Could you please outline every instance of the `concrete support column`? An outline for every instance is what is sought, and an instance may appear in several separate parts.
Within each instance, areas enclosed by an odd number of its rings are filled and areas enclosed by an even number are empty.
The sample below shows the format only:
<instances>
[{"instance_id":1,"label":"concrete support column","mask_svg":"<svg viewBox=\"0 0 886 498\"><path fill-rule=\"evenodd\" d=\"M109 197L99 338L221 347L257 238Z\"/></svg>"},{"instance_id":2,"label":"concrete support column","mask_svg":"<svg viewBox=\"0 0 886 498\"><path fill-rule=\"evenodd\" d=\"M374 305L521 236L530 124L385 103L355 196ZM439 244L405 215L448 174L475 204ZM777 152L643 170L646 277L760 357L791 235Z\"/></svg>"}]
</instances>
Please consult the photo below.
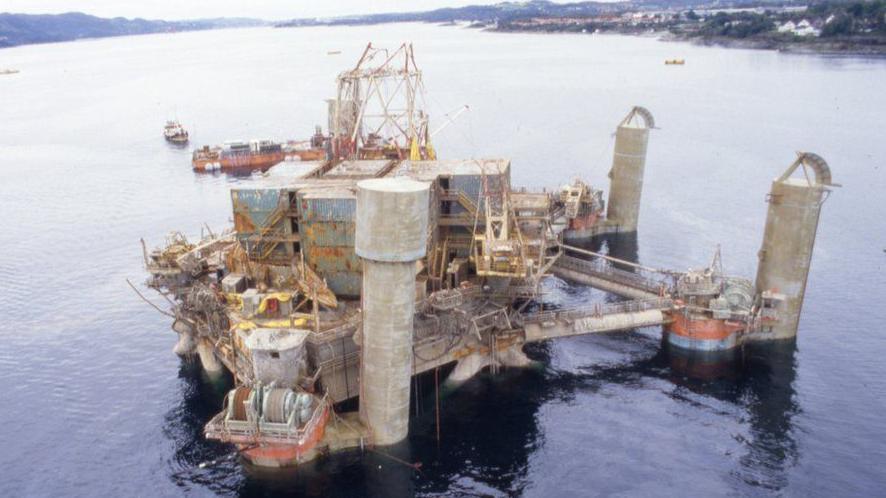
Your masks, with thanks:
<instances>
[{"instance_id":1,"label":"concrete support column","mask_svg":"<svg viewBox=\"0 0 886 498\"><path fill-rule=\"evenodd\" d=\"M488 354L477 353L473 353L460 359L459 359L455 367L450 373L445 382L446 386L453 387L459 386L472 378L484 368L491 365L492 361Z\"/></svg>"},{"instance_id":2,"label":"concrete support column","mask_svg":"<svg viewBox=\"0 0 886 498\"><path fill-rule=\"evenodd\" d=\"M199 340L196 349L202 366L208 375L220 375L223 371L223 366L220 361L216 358L212 345L204 340Z\"/></svg>"},{"instance_id":3,"label":"concrete support column","mask_svg":"<svg viewBox=\"0 0 886 498\"><path fill-rule=\"evenodd\" d=\"M768 291L776 295L782 295L784 300L776 311L777 319L773 324L765 324L760 338L785 339L796 337L822 204L829 186L838 186L832 183L828 166L818 155L802 152L795 163L780 177L773 181L771 191L767 199L769 204L762 246L758 254L759 260L756 282L756 290L758 294ZM804 174L795 178L790 177L799 166L804 167Z\"/></svg>"},{"instance_id":4,"label":"concrete support column","mask_svg":"<svg viewBox=\"0 0 886 498\"><path fill-rule=\"evenodd\" d=\"M196 351L197 345L194 335L194 327L187 322L179 319L176 319L173 323L172 328L178 335L178 340L173 349L174 353L179 356L184 357L193 355Z\"/></svg>"},{"instance_id":5,"label":"concrete support column","mask_svg":"<svg viewBox=\"0 0 886 498\"><path fill-rule=\"evenodd\" d=\"M620 124L616 131L612 169L609 175L611 180L607 211L607 219L619 226L619 232L633 232L637 230L649 132L654 125L651 114L643 107L635 107ZM641 117L642 123L637 119Z\"/></svg>"},{"instance_id":6,"label":"concrete support column","mask_svg":"<svg viewBox=\"0 0 886 498\"><path fill-rule=\"evenodd\" d=\"M390 445L405 439L408 434L410 388L413 366L413 324L415 297L416 261L426 254L429 199L428 184L402 178L382 178L358 182L355 250L363 260L362 312L363 316L360 392L360 413L362 421L370 430L373 444Z\"/></svg>"},{"instance_id":7,"label":"concrete support column","mask_svg":"<svg viewBox=\"0 0 886 498\"><path fill-rule=\"evenodd\" d=\"M450 388L454 388L459 386L472 378L486 367L494 365L501 367L506 367L523 368L531 366L533 363L522 350L522 345L515 345L501 351L497 351L493 360L490 354L476 352L459 359L455 367L446 379L445 384Z\"/></svg>"},{"instance_id":8,"label":"concrete support column","mask_svg":"<svg viewBox=\"0 0 886 498\"><path fill-rule=\"evenodd\" d=\"M365 422L370 427L375 444L392 444L406 438L408 427L411 379L413 368L412 338L415 291L415 262L394 263L363 260L363 336L360 409Z\"/></svg>"},{"instance_id":9,"label":"concrete support column","mask_svg":"<svg viewBox=\"0 0 886 498\"><path fill-rule=\"evenodd\" d=\"M183 333L179 333L177 342L173 349L173 352L180 357L187 357L193 355L196 349L196 345L193 337L191 334Z\"/></svg>"}]
</instances>

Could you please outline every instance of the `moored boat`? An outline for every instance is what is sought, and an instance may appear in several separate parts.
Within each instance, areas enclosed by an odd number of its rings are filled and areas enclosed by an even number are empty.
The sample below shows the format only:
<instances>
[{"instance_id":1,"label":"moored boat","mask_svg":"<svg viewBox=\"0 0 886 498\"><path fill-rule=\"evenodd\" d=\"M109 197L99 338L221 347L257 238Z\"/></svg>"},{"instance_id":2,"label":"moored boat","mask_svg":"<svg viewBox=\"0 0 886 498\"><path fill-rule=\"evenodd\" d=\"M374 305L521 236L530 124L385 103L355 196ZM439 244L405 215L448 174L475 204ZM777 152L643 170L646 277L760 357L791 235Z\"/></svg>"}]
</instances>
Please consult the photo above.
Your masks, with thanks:
<instances>
[{"instance_id":1,"label":"moored boat","mask_svg":"<svg viewBox=\"0 0 886 498\"><path fill-rule=\"evenodd\" d=\"M595 189L580 180L576 179L572 184L565 185L561 188L560 201L564 207L564 215L566 219L566 238L572 240L586 238L603 233L604 224L604 203L601 190Z\"/></svg>"},{"instance_id":2,"label":"moored boat","mask_svg":"<svg viewBox=\"0 0 886 498\"><path fill-rule=\"evenodd\" d=\"M176 119L175 120L167 121L164 127L164 138L169 142L178 145L183 145L188 143L189 139L189 134Z\"/></svg>"}]
</instances>

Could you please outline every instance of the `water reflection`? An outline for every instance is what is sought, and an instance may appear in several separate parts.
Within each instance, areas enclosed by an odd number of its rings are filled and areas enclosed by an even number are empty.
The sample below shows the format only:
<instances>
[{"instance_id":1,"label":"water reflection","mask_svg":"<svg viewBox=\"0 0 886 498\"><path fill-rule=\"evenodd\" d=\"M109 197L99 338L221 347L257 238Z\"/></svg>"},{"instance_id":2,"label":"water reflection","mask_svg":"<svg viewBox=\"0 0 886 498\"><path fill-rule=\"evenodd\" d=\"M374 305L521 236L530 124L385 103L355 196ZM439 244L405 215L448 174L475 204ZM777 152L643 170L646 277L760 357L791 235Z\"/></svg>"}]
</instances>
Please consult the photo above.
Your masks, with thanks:
<instances>
[{"instance_id":1,"label":"water reflection","mask_svg":"<svg viewBox=\"0 0 886 498\"><path fill-rule=\"evenodd\" d=\"M750 437L743 443L748 452L740 458L740 467L732 472L733 477L747 485L774 490L783 489L787 484L787 470L798 461L798 449L793 428L793 420L800 412L794 387L796 375L795 341L772 343L750 344L736 350L714 352L682 350L671 346L663 339L653 356L624 364L593 369L590 375L564 376L556 383L563 388L568 389L582 383L613 383L624 385L635 383L646 377L659 378L699 395L706 396L740 407L747 415ZM614 257L633 262L638 261L638 244L636 234L613 234L585 242L582 247L595 252L605 252ZM607 293L606 301L617 301L623 299ZM631 267L615 264L623 270L634 271Z\"/></svg>"},{"instance_id":2,"label":"water reflection","mask_svg":"<svg viewBox=\"0 0 886 498\"><path fill-rule=\"evenodd\" d=\"M749 443L748 452L742 459L742 467L736 475L746 483L776 490L782 489L788 485L787 470L797 464L799 456L793 421L801 412L796 396L794 384L796 378L795 341L751 345L744 348L744 367L741 381L749 415L752 439Z\"/></svg>"},{"instance_id":3,"label":"water reflection","mask_svg":"<svg viewBox=\"0 0 886 498\"><path fill-rule=\"evenodd\" d=\"M773 490L783 489L788 483L786 471L798 461L798 449L794 434L792 421L800 412L794 387L796 372L795 358L796 346L794 341L753 344L731 351L712 352L688 351L672 347L663 340L661 356L666 357L670 366L669 378L674 384L685 387L696 393L708 396L740 406L746 410L751 437L744 444L748 452L740 458L741 467L732 474L746 484Z\"/></svg>"},{"instance_id":4,"label":"water reflection","mask_svg":"<svg viewBox=\"0 0 886 498\"><path fill-rule=\"evenodd\" d=\"M171 480L185 492L197 487L205 487L217 493L230 493L236 490L239 471L233 448L229 445L207 440L203 436L203 426L218 410L222 403L224 397L233 384L232 378L227 374L215 378L207 376L197 359L182 360L179 368L178 377L180 381L180 402L171 409L164 417L163 432L174 448L169 464ZM210 463L202 468L199 466Z\"/></svg>"},{"instance_id":5,"label":"water reflection","mask_svg":"<svg viewBox=\"0 0 886 498\"><path fill-rule=\"evenodd\" d=\"M675 384L685 387L699 394L708 394L718 382L722 382L724 387L729 387L731 383L739 382L742 374L742 355L740 349L713 351L699 351L682 349L672 346L667 340L662 340L661 346L663 354L667 357L669 368L669 380Z\"/></svg>"},{"instance_id":6,"label":"water reflection","mask_svg":"<svg viewBox=\"0 0 886 498\"><path fill-rule=\"evenodd\" d=\"M546 387L545 375L538 369L505 369L494 376L484 371L452 392L441 394L440 438L439 445L436 440L436 422L433 408L434 396L433 376L425 376L421 386L425 393L425 412L413 420L410 440L414 454L426 460L416 485L419 494L447 494L495 492L516 495L521 494L529 483L529 457L543 442L536 418L540 406L553 397Z\"/></svg>"},{"instance_id":7,"label":"water reflection","mask_svg":"<svg viewBox=\"0 0 886 498\"><path fill-rule=\"evenodd\" d=\"M672 347L663 338L656 352L652 356L610 366L591 367L579 373L560 373L553 385L557 390L569 390L602 385L638 388L644 385L643 379L661 379L676 387L668 395L686 407L688 413L697 413L698 398L687 395L681 388L703 397L709 397L741 408L738 422L747 424L749 437L738 436L747 452L738 459L739 466L729 473L737 480L736 487L743 490L745 486L759 487L775 491L783 489L788 485L787 473L798 462L799 453L793 421L801 412L794 386L796 376L795 345L794 341L753 344L732 351L714 352L687 351ZM717 415L730 416L727 412Z\"/></svg>"}]
</instances>

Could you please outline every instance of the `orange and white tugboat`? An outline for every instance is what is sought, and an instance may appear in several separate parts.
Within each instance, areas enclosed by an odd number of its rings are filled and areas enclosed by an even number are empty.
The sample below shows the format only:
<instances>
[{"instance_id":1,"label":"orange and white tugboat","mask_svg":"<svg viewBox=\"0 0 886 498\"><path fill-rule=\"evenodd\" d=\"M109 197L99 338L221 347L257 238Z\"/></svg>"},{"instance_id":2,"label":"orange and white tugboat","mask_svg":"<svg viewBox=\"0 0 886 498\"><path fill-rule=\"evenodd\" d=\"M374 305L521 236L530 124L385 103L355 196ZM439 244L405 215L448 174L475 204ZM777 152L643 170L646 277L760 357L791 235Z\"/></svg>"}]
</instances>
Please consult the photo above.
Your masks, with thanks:
<instances>
[{"instance_id":1,"label":"orange and white tugboat","mask_svg":"<svg viewBox=\"0 0 886 498\"><path fill-rule=\"evenodd\" d=\"M164 137L166 141L178 145L184 145L188 143L189 139L189 134L176 119L175 120L167 121L164 127Z\"/></svg>"}]
</instances>

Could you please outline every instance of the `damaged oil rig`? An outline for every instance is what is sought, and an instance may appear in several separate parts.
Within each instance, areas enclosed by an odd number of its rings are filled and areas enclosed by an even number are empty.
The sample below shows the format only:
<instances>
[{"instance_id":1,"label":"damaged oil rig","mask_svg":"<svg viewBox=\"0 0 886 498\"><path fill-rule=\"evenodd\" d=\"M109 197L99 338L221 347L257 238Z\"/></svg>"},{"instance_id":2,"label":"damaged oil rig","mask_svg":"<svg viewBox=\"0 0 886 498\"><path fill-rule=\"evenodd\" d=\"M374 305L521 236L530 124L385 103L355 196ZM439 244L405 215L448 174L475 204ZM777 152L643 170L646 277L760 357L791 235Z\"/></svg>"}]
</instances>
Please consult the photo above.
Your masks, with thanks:
<instances>
[{"instance_id":1,"label":"damaged oil rig","mask_svg":"<svg viewBox=\"0 0 886 498\"><path fill-rule=\"evenodd\" d=\"M330 105L330 135L325 138L326 159L307 163L303 174L287 178L274 177L231 190L234 228L192 243L180 235L169 236L166 247L143 252L151 286L170 298L179 355L197 355L207 372L231 371L236 383L217 414L205 425L205 437L235 444L246 461L262 466L292 466L337 449L395 444L407 437L412 377L454 363L447 381L461 383L485 368L529 365L523 345L560 337L660 326L672 346L693 350L725 350L750 341L790 339L796 336L821 206L834 185L827 164L815 154L801 153L772 186L756 281L724 274L717 254L708 268L680 272L650 267L569 245L600 236L636 233L649 135L654 126L652 114L641 106L632 109L616 129L609 198L580 180L554 191L531 191L511 186L511 165L507 159L438 160L430 143L429 116L415 104L422 80L409 44L390 52L368 47L356 68L339 75L337 97ZM541 283L554 276L621 296L624 301L564 309L544 309ZM359 399L358 411L342 411L342 402Z\"/></svg>"}]
</instances>

